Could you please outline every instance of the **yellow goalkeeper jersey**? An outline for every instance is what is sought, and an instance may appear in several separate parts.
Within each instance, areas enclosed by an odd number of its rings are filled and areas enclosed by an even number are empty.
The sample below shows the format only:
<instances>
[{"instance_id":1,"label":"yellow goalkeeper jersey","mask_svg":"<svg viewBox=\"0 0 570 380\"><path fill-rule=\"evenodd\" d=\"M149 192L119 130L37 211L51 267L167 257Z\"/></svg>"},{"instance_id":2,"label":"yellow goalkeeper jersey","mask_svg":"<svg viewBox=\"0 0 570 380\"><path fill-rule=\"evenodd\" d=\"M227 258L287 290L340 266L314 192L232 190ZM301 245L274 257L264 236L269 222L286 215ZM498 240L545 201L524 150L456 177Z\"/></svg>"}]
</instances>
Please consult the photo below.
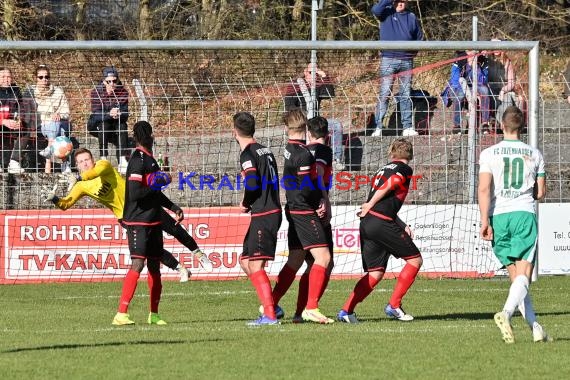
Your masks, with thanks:
<instances>
[{"instance_id":1,"label":"yellow goalkeeper jersey","mask_svg":"<svg viewBox=\"0 0 570 380\"><path fill-rule=\"evenodd\" d=\"M89 196L110 209L118 219L122 218L123 214L125 195L125 180L109 162L105 160L100 160L96 162L95 167L81 174L81 181L76 182L68 195L59 199L56 206L62 210L66 210L73 206L76 202L84 196Z\"/></svg>"}]
</instances>

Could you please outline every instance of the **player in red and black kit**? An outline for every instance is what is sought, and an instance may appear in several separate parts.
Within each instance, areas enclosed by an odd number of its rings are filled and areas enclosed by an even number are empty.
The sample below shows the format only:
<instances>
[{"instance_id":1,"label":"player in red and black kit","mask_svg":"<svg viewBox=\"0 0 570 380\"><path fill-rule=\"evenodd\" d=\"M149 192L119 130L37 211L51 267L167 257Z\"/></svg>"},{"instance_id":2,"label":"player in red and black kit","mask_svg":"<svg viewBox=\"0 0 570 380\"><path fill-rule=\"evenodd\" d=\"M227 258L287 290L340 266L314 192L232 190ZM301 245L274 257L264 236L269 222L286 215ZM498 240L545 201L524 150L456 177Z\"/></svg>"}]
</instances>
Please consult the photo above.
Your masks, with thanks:
<instances>
[{"instance_id":1,"label":"player in red and black kit","mask_svg":"<svg viewBox=\"0 0 570 380\"><path fill-rule=\"evenodd\" d=\"M249 228L244 239L242 255L240 257L240 265L251 281L256 291L263 308L263 312L260 318L247 324L251 326L272 325L280 324L277 319L273 301L270 281L264 268L267 260L274 260L277 241L277 234L281 224L282 216L279 195L278 171L275 157L270 149L256 142L254 138L255 128L255 118L247 112L239 112L233 116L234 130L234 136L241 148L240 163L245 188L243 198L240 204L242 211L251 213L251 220Z\"/></svg>"},{"instance_id":2,"label":"player in red and black kit","mask_svg":"<svg viewBox=\"0 0 570 380\"><path fill-rule=\"evenodd\" d=\"M318 116L307 120L307 135L309 143L307 147L315 159L315 163L318 185L322 193L322 197L325 207L319 215L321 219L327 240L330 255L330 261L326 271L325 283L323 287L323 292L326 288L334 265L333 256L333 239L331 222L332 212L329 197L329 190L331 185L333 156L332 149L324 143L328 133L328 121L324 117ZM311 255L306 255L305 260L307 267L300 279L297 303L297 308L292 322L299 323L303 322L302 316L302 312L306 306L308 295L309 274L314 260Z\"/></svg>"},{"instance_id":3,"label":"player in red and black kit","mask_svg":"<svg viewBox=\"0 0 570 380\"><path fill-rule=\"evenodd\" d=\"M305 144L307 121L303 112L299 108L286 112L283 119L286 126L289 139L284 152L285 158L283 176L281 182L286 191L287 204L284 210L289 223L288 238L289 254L287 262L278 275L277 283L273 290L273 299L276 306L291 285L308 252L314 257L314 263L310 271L308 281L308 297L305 309L302 313L302 319L324 324L335 322L319 312L318 303L324 290L326 275L326 270L330 261L330 255L326 233L319 215L324 215L326 208L322 193L317 180L316 162L313 156Z\"/></svg>"},{"instance_id":4,"label":"player in red and black kit","mask_svg":"<svg viewBox=\"0 0 570 380\"><path fill-rule=\"evenodd\" d=\"M389 302L384 309L387 316L403 321L412 321L413 317L405 313L401 307L401 301L413 283L423 262L422 257L417 247L413 242L410 229L397 215L407 195L414 170L407 164L413 157L413 147L411 142L403 137L393 141L389 150L390 162L378 171L373 179L368 199L361 207L359 214L361 219L360 226L361 248L364 270L368 273L360 279L343 307L336 316L339 321L349 323L358 323L354 310L357 304L363 301L383 278L390 255L406 260L406 264L400 273Z\"/></svg>"},{"instance_id":5,"label":"player in red and black kit","mask_svg":"<svg viewBox=\"0 0 570 380\"><path fill-rule=\"evenodd\" d=\"M113 320L113 325L125 325L134 324L127 313L128 307L136 289L138 280L146 262L148 270L148 283L150 294L150 313L148 319L148 324L166 325L165 321L160 318L158 311L162 288L160 269L160 258L163 252L163 240L161 222L162 206L176 213L177 224L181 222L184 217L182 209L169 200L161 191L161 186L170 184L170 178L164 173L157 173L160 169L152 154L153 137L151 125L145 121L139 121L133 127L133 136L137 145L128 162L126 177L127 181L125 193L125 201L122 224L126 227L132 264L124 280L118 311Z\"/></svg>"}]
</instances>

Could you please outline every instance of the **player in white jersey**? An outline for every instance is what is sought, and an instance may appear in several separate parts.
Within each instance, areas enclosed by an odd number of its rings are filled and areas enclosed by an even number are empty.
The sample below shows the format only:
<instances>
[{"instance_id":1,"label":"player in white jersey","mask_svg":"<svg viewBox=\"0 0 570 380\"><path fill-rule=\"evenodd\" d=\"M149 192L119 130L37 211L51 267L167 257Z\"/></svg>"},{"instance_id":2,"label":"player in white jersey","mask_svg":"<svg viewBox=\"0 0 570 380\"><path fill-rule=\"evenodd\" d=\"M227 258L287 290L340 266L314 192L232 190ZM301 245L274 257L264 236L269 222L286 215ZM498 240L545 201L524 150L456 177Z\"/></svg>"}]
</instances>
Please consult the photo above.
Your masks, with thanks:
<instances>
[{"instance_id":1,"label":"player in white jersey","mask_svg":"<svg viewBox=\"0 0 570 380\"><path fill-rule=\"evenodd\" d=\"M504 134L504 141L481 151L478 194L481 222L480 234L482 239L491 241L495 255L508 270L511 282L508 296L502 311L495 314L494 319L501 332L506 343L515 343L510 320L517 305L532 330L534 342L539 342L551 340L536 319L529 290L531 276L535 262L538 230L535 206L535 200L542 199L545 194L545 173L543 156L539 150L528 145L519 140L520 132L524 122L524 116L519 108L512 106L505 110L502 120L502 127Z\"/></svg>"}]
</instances>

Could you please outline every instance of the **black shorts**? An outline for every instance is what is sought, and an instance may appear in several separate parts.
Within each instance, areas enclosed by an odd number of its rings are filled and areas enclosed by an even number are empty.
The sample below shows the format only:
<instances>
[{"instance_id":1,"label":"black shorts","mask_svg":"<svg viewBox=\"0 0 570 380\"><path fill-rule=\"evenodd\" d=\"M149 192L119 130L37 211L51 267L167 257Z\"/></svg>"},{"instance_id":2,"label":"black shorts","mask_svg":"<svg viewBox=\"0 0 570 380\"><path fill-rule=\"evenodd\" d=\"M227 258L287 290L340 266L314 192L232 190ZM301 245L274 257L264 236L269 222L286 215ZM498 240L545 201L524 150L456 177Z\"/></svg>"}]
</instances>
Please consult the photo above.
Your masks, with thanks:
<instances>
[{"instance_id":1,"label":"black shorts","mask_svg":"<svg viewBox=\"0 0 570 380\"><path fill-rule=\"evenodd\" d=\"M405 260L421 256L419 250L409 235L396 223L392 220L385 220L371 214L367 214L360 222L360 233L363 267L366 272L380 270L385 272L390 255Z\"/></svg>"},{"instance_id":2,"label":"black shorts","mask_svg":"<svg viewBox=\"0 0 570 380\"><path fill-rule=\"evenodd\" d=\"M163 238L161 225L146 226L134 225L126 225L130 254L132 258L160 258L163 253Z\"/></svg>"},{"instance_id":3,"label":"black shorts","mask_svg":"<svg viewBox=\"0 0 570 380\"><path fill-rule=\"evenodd\" d=\"M328 247L327 235L322 222L315 212L309 213L291 213L289 210L285 210L286 216L289 223L288 234L288 244L289 250L295 250L299 249L308 250L319 247Z\"/></svg>"},{"instance_id":4,"label":"black shorts","mask_svg":"<svg viewBox=\"0 0 570 380\"><path fill-rule=\"evenodd\" d=\"M282 216L281 212L271 214L256 216L252 216L250 225L244 239L241 259L258 260L274 260L277 241L277 236L282 220Z\"/></svg>"},{"instance_id":5,"label":"black shorts","mask_svg":"<svg viewBox=\"0 0 570 380\"><path fill-rule=\"evenodd\" d=\"M333 239L332 226L330 223L326 223L322 225L327 239L327 244L329 249L331 264L333 261L333 254L334 246ZM314 259L312 255L311 256L310 254L305 256L305 261L308 265L314 263Z\"/></svg>"}]
</instances>

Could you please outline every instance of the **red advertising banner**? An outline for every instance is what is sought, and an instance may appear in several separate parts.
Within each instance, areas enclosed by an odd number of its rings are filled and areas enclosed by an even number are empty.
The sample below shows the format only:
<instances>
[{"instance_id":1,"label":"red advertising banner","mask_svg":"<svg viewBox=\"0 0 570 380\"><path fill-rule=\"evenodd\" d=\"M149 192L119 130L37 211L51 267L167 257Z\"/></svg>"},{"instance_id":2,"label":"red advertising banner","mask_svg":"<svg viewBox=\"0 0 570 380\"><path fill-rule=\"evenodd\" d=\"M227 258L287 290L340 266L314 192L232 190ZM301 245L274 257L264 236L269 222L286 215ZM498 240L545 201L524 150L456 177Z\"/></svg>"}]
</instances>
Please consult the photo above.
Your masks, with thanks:
<instances>
[{"instance_id":1,"label":"red advertising banner","mask_svg":"<svg viewBox=\"0 0 570 380\"><path fill-rule=\"evenodd\" d=\"M118 224L115 217L105 209L77 209L68 211L52 210L8 210L0 212L2 224L0 259L0 283L71 281L106 281L121 280L130 266L127 237L125 229ZM215 276L235 277L240 274L238 259L242 244L249 222L250 214L243 214L236 208L185 209L185 219L181 224L208 254L215 267ZM188 250L172 237L165 234L164 244L166 249L172 252L179 261L194 272L201 271L198 264ZM177 272L165 270L166 277L175 277Z\"/></svg>"},{"instance_id":2,"label":"red advertising banner","mask_svg":"<svg viewBox=\"0 0 570 380\"><path fill-rule=\"evenodd\" d=\"M106 209L76 209L67 211L53 210L12 210L0 211L0 284L76 281L118 281L123 279L130 265L130 257L126 232L117 222L114 216ZM502 266L493 254L490 244L478 238L478 212L477 205L404 205L400 213L414 232L414 240L424 259L421 274L425 276L480 277L491 277ZM184 210L185 218L181 224L196 241L212 262L214 269L211 273L205 272L190 251L171 236L164 234L164 247L191 271L194 280L227 280L246 276L238 263L251 215L243 213L236 207L188 208ZM360 245L358 206L335 206L332 210L334 257L333 278L359 278L363 273ZM267 263L266 270L270 278L275 278L287 260L288 250L287 240L288 224L284 217L277 239L275 260ZM557 254L567 247L565 230L540 234L558 239L553 250ZM386 275L396 275L404 265L404 260L390 258ZM164 279L178 280L178 272L163 266L161 270ZM568 267L556 260L548 269L559 267L564 274Z\"/></svg>"}]
</instances>

